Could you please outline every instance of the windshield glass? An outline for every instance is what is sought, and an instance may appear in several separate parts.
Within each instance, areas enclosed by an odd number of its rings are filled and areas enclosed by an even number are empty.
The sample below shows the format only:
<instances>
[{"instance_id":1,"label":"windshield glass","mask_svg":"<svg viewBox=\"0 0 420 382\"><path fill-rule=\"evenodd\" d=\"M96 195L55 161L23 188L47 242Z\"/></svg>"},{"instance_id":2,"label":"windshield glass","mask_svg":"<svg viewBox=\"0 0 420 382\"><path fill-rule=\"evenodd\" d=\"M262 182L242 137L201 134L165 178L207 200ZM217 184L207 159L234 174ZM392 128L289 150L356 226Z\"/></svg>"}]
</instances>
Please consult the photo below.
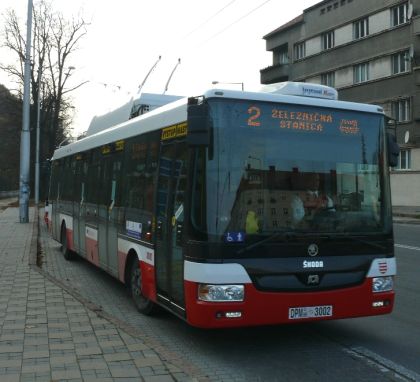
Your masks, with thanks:
<instances>
[{"instance_id":1,"label":"windshield glass","mask_svg":"<svg viewBox=\"0 0 420 382\"><path fill-rule=\"evenodd\" d=\"M271 235L282 231L307 233L311 232L376 233L389 229L390 205L387 174L384 165L384 119L382 115L301 105L281 104L235 100L216 99L208 101L213 128L213 146L210 150L211 154L196 160L195 182L199 185L193 195L193 223L202 231L228 241L242 241L255 235Z\"/></svg>"}]
</instances>

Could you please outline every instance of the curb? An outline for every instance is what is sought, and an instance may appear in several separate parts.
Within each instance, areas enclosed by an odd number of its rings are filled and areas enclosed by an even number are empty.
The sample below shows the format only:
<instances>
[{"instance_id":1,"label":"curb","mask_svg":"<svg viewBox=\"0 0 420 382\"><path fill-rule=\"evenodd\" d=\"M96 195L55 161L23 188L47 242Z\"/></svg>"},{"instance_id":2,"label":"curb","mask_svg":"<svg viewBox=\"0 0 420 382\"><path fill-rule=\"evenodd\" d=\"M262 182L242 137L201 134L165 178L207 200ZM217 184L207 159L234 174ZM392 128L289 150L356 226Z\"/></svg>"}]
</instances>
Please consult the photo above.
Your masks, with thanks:
<instances>
[{"instance_id":1,"label":"curb","mask_svg":"<svg viewBox=\"0 0 420 382\"><path fill-rule=\"evenodd\" d=\"M32 235L29 254L29 258L28 262L31 267L36 266L37 262L39 243L39 210L38 206L34 206L34 217Z\"/></svg>"},{"instance_id":2,"label":"curb","mask_svg":"<svg viewBox=\"0 0 420 382\"><path fill-rule=\"evenodd\" d=\"M48 280L62 289L88 309L114 325L118 329L133 337L141 339L145 345L151 348L157 355L162 363L168 371L171 378L175 381L177 380L171 371L171 366L174 367L184 373L190 382L208 382L209 378L194 365L187 360L182 359L179 354L165 348L165 346L159 342L145 334L139 329L119 319L103 310L101 306L94 303L83 296L75 289L56 278L40 267L37 261L38 257L42 250L40 236L40 231L39 226L40 222L38 209L35 210L37 214L34 220L34 229L31 244L31 250L29 263L31 267Z\"/></svg>"}]
</instances>

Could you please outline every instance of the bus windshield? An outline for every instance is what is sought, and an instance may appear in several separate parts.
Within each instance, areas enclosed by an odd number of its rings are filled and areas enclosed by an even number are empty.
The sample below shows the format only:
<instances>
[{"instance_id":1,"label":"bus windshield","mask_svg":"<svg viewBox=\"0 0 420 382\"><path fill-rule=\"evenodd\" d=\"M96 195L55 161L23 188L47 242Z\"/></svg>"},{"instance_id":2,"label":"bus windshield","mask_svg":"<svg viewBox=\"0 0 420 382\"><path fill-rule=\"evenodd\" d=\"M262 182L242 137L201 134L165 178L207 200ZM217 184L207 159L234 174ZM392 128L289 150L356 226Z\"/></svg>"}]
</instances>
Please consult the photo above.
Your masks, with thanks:
<instances>
[{"instance_id":1,"label":"bus windshield","mask_svg":"<svg viewBox=\"0 0 420 382\"><path fill-rule=\"evenodd\" d=\"M307 233L382 233L391 230L390 194L388 175L385 165L384 139L385 131L383 115L356 111L290 104L278 104L269 102L217 99L210 99L209 104L213 140L211 148L197 160L192 206L192 222L196 228L207 233L212 240L243 241L257 235L272 235L280 232Z\"/></svg>"}]
</instances>

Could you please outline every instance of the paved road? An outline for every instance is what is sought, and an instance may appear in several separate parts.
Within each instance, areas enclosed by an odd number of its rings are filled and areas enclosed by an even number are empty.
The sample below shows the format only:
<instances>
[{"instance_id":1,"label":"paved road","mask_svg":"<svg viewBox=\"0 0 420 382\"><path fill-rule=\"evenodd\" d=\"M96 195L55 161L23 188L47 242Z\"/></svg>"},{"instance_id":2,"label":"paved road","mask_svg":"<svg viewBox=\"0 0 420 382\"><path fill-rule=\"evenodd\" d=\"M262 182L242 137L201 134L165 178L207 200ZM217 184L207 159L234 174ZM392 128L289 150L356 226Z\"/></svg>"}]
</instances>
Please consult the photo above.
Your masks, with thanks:
<instances>
[{"instance_id":1,"label":"paved road","mask_svg":"<svg viewBox=\"0 0 420 382\"><path fill-rule=\"evenodd\" d=\"M50 239L45 230L41 230L41 243L44 250L43 269L86 299L92 302L123 324L128 324L136 335L153 346L155 350L177 359L180 364L190 365L191 376L217 381L379 381L420 381L420 317L420 300L415 294L420 288L420 277L415 277L420 269L420 251L408 247L420 247L420 226L395 225L396 246L399 275L397 283L398 296L394 313L387 316L308 324L229 330L208 331L192 328L170 314L163 312L153 318L142 316L135 310L122 285L104 273L81 259L70 263L65 262L58 250L60 245Z\"/></svg>"}]
</instances>

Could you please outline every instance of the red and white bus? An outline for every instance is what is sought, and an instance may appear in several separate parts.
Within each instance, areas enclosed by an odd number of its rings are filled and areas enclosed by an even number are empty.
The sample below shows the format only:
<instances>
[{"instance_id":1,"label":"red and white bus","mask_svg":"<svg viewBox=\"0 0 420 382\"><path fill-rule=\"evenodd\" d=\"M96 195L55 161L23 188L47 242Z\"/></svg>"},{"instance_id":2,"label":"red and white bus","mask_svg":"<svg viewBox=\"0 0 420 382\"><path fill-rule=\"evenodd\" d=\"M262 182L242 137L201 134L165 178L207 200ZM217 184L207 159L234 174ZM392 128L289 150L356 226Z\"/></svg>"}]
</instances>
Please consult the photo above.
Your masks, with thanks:
<instances>
[{"instance_id":1,"label":"red and white bus","mask_svg":"<svg viewBox=\"0 0 420 382\"><path fill-rule=\"evenodd\" d=\"M389 168L394 163L398 151L389 135L382 107L338 101L335 89L313 84L286 83L265 92L251 92L211 89L199 96L179 100L58 149L53 156L49 201L47 211L53 237L61 243L65 259L71 259L75 253L108 272L127 285L140 312L150 314L159 306L167 308L193 326L209 328L275 324L387 314L393 310L396 267L394 253Z\"/></svg>"}]
</instances>

